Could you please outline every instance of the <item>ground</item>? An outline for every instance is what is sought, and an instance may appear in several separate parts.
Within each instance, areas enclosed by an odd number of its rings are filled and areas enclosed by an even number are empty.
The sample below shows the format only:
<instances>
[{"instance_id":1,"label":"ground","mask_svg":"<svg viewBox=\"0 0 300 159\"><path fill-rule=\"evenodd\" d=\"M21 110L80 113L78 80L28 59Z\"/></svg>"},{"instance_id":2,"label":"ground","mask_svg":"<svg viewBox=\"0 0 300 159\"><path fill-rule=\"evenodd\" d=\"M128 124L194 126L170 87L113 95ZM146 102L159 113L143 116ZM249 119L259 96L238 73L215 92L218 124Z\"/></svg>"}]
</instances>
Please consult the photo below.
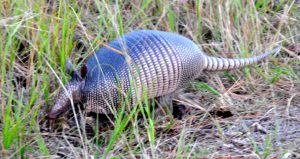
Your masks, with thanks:
<instances>
[{"instance_id":1,"label":"ground","mask_svg":"<svg viewBox=\"0 0 300 159\"><path fill-rule=\"evenodd\" d=\"M300 64L300 5L298 1L273 0L269 1L260 0L240 1L231 0L225 1L192 1L188 0L170 1L133 0L113 1L108 2L91 0L87 1L67 0L56 1L8 0L0 4L0 31L2 39L0 43L0 102L1 106L0 121L0 158L252 158L300 158ZM88 113L76 108L76 116L71 110L59 119L50 121L45 117L48 109L52 107L58 93L70 78L65 71L65 62L69 57L77 68L97 49L120 35L138 29L153 29L174 32L191 39L209 55L229 58L248 57L258 55L282 42L281 52L271 56L261 63L242 69L218 72L205 72L197 79L178 92L173 102L174 106L174 114L163 114L153 117L155 112L150 105L143 108L139 107L128 112L109 117L111 121L106 116Z\"/></svg>"}]
</instances>

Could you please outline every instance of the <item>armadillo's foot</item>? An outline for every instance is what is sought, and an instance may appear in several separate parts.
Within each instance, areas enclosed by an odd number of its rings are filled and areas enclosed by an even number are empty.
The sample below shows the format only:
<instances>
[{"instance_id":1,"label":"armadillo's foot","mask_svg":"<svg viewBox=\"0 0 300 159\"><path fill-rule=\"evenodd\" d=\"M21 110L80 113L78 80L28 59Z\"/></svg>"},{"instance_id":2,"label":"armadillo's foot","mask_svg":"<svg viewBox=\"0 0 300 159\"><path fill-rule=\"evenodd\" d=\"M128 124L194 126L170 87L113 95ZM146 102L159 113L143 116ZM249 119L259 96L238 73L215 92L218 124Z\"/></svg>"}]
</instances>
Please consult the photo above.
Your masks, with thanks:
<instances>
[{"instance_id":1,"label":"armadillo's foot","mask_svg":"<svg viewBox=\"0 0 300 159\"><path fill-rule=\"evenodd\" d=\"M85 117L85 120L84 120L86 124L94 128L98 125L95 124L97 123L95 118L91 117L87 117L89 116Z\"/></svg>"},{"instance_id":2,"label":"armadillo's foot","mask_svg":"<svg viewBox=\"0 0 300 159\"><path fill-rule=\"evenodd\" d=\"M169 107L160 107L156 108L155 113L154 111L155 118L159 118L167 116L171 116L176 119L181 120L184 115L187 114L188 110L186 106L182 105L177 105L173 104L172 107L172 113L171 110L168 110Z\"/></svg>"},{"instance_id":3,"label":"armadillo's foot","mask_svg":"<svg viewBox=\"0 0 300 159\"><path fill-rule=\"evenodd\" d=\"M92 128L93 128L93 130L105 131L111 128L114 124L111 122L114 122L114 116L111 114L99 114L91 112L88 112L84 119L84 121L86 124L88 126Z\"/></svg>"},{"instance_id":4,"label":"armadillo's foot","mask_svg":"<svg viewBox=\"0 0 300 159\"><path fill-rule=\"evenodd\" d=\"M187 114L188 110L186 106L182 105L174 105L173 108L173 117L179 120L181 120L184 115Z\"/></svg>"},{"instance_id":5,"label":"armadillo's foot","mask_svg":"<svg viewBox=\"0 0 300 159\"><path fill-rule=\"evenodd\" d=\"M70 129L70 128L67 123L65 119L65 118L52 119L48 119L46 118L42 120L40 124L41 125L40 129L42 130L40 131L53 132L58 130L61 131L61 129L65 131L66 130Z\"/></svg>"}]
</instances>

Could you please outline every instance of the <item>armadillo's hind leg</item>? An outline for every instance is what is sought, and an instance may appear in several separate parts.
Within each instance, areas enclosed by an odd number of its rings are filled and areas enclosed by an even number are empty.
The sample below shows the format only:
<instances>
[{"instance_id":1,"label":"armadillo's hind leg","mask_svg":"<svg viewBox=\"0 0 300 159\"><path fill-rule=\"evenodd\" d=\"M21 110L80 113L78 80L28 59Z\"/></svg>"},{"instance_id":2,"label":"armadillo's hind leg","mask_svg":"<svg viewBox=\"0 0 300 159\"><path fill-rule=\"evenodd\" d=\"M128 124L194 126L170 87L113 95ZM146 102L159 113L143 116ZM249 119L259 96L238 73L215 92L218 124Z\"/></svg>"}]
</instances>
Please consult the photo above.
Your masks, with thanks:
<instances>
[{"instance_id":1,"label":"armadillo's hind leg","mask_svg":"<svg viewBox=\"0 0 300 159\"><path fill-rule=\"evenodd\" d=\"M173 112L173 100L175 96L175 93L171 93L171 94L166 95L159 97L158 96L155 100L156 102L155 105L156 103L155 117L164 116L172 116Z\"/></svg>"},{"instance_id":2,"label":"armadillo's hind leg","mask_svg":"<svg viewBox=\"0 0 300 159\"><path fill-rule=\"evenodd\" d=\"M176 96L176 92L172 93L161 97L159 97L155 100L158 101L157 104L157 108L155 113L156 117L166 116L171 115L175 118L181 120L182 117L185 113L186 115L187 109L188 111L187 107L181 104L178 105L173 103L173 100Z\"/></svg>"}]
</instances>

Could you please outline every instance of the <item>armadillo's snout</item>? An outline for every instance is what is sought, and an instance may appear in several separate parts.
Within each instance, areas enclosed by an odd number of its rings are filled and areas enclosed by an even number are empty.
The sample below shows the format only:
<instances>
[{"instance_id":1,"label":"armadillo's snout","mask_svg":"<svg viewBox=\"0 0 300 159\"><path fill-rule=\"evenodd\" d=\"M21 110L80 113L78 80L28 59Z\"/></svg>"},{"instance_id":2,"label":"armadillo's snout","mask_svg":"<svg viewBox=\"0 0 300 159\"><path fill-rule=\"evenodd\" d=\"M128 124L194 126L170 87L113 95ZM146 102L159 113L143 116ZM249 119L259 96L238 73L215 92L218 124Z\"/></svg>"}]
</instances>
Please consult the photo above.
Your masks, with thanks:
<instances>
[{"instance_id":1,"label":"armadillo's snout","mask_svg":"<svg viewBox=\"0 0 300 159\"><path fill-rule=\"evenodd\" d=\"M55 119L60 115L68 111L71 106L71 103L77 104L81 99L80 92L80 82L78 81L70 81L69 85L63 89L61 93L58 96L55 104L48 113L47 116L47 117L51 119ZM72 100L73 102L70 101Z\"/></svg>"},{"instance_id":2,"label":"armadillo's snout","mask_svg":"<svg viewBox=\"0 0 300 159\"><path fill-rule=\"evenodd\" d=\"M58 116L67 111L71 103L67 93L66 91L62 91L58 96L58 98L55 104L48 113L47 116L48 118L52 119L56 119Z\"/></svg>"},{"instance_id":3,"label":"armadillo's snout","mask_svg":"<svg viewBox=\"0 0 300 159\"><path fill-rule=\"evenodd\" d=\"M65 112L67 110L65 110L61 108L66 108L66 106L63 106L56 104L55 105L48 113L47 116L49 119L55 119L61 114ZM60 108L62 109L59 109Z\"/></svg>"}]
</instances>

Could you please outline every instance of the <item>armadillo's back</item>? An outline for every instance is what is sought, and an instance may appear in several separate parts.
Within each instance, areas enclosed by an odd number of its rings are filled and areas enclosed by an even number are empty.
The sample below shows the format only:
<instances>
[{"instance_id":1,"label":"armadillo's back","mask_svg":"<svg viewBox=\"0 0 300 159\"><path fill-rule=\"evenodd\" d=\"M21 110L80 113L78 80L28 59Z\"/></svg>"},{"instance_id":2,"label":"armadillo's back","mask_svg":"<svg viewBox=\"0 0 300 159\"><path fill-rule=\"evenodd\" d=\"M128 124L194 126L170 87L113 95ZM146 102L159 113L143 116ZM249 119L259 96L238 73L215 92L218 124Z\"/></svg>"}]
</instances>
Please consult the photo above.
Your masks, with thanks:
<instances>
[{"instance_id":1,"label":"armadillo's back","mask_svg":"<svg viewBox=\"0 0 300 159\"><path fill-rule=\"evenodd\" d=\"M99 49L95 55L87 61L88 73L84 90L88 105L87 110L100 113L110 113L112 108L116 108L116 104L119 103L120 95L129 94L132 98L131 102L135 103L137 98L141 97L144 91L146 92L148 97L151 98L164 95L174 91L196 77L202 70L204 66L204 56L197 46L190 40L176 34L158 31L152 31L144 30L127 34L109 43L110 46L128 54L131 59L130 65L127 65L125 57L106 47ZM108 108L110 104L112 107Z\"/></svg>"}]
</instances>

